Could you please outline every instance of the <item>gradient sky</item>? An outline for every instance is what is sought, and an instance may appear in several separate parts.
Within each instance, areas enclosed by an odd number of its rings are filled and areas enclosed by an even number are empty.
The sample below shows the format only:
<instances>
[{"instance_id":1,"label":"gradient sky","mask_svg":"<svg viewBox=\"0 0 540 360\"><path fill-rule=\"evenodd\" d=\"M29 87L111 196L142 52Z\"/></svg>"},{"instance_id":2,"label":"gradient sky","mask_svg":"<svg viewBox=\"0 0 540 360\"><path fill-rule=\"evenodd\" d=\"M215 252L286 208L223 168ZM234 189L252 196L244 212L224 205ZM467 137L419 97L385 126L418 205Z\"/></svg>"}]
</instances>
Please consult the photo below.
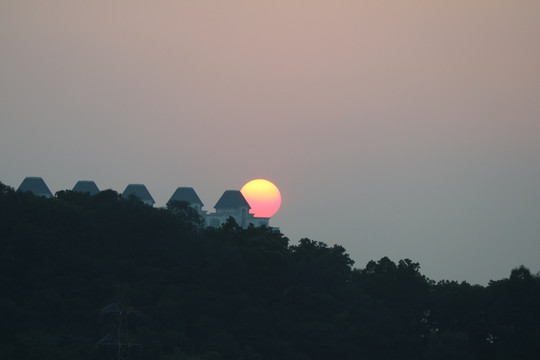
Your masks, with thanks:
<instances>
[{"instance_id":1,"label":"gradient sky","mask_svg":"<svg viewBox=\"0 0 540 360\"><path fill-rule=\"evenodd\" d=\"M128 183L145 183L159 206L163 206L178 186L193 186L210 212L224 190L239 189L250 179L267 178L279 186L283 199L281 209L271 222L295 243L302 237L344 246L360 268L370 260L388 256L395 261L405 257L420 263L427 277L481 283L508 276L512 268L524 264L536 273L540 268L540 1L534 0L386 0L164 1L0 0L0 181L17 188L26 176L42 176L53 192L73 187L78 179L93 179L99 187L123 191Z\"/></svg>"}]
</instances>

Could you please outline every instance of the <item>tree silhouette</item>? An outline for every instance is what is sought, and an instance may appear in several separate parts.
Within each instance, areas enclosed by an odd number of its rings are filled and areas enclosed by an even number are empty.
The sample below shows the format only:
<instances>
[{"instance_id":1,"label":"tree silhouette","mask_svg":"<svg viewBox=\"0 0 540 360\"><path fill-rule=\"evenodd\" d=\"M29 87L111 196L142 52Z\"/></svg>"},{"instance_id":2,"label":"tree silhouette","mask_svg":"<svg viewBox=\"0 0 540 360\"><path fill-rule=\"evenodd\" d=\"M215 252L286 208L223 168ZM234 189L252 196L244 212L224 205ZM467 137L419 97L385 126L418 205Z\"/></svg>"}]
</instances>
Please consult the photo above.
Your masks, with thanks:
<instances>
[{"instance_id":1,"label":"tree silhouette","mask_svg":"<svg viewBox=\"0 0 540 360\"><path fill-rule=\"evenodd\" d=\"M111 189L92 196L68 191L58 192L53 199L40 198L28 193L18 193L0 182L0 289L1 316L0 321L0 359L99 359L101 354L96 344L111 329L99 314L104 305L118 302L111 296L120 283L129 286L131 304L141 312L129 332L144 345L131 354L132 359L362 359L536 359L540 345L540 279L523 265L511 270L508 278L490 282L486 287L446 280L435 283L421 274L419 264L407 259L395 262L386 257L368 262L364 268L356 268L343 246L305 239L293 244L280 232L267 227L250 227L243 229L230 218L221 228L203 228L197 224L197 215L187 203L171 204L166 210L123 199Z\"/></svg>"}]
</instances>

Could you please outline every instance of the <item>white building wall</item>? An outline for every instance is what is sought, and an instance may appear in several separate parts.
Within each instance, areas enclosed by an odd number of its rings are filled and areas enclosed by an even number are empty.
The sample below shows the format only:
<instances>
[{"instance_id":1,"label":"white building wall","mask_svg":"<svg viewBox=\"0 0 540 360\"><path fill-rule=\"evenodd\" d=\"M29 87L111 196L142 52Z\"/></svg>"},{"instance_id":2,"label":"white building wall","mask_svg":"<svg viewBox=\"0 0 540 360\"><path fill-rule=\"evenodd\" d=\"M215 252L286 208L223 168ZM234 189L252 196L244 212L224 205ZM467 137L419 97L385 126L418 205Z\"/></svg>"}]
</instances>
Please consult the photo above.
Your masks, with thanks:
<instances>
[{"instance_id":1,"label":"white building wall","mask_svg":"<svg viewBox=\"0 0 540 360\"><path fill-rule=\"evenodd\" d=\"M256 227L263 226L269 226L269 218L256 218L253 214L249 214L248 209L246 208L240 208L238 209L220 209L220 210L210 214L206 214L205 219L205 223L207 227L219 227L226 223L226 222L229 217L233 217L238 225L239 225L243 228L247 228L251 224Z\"/></svg>"}]
</instances>

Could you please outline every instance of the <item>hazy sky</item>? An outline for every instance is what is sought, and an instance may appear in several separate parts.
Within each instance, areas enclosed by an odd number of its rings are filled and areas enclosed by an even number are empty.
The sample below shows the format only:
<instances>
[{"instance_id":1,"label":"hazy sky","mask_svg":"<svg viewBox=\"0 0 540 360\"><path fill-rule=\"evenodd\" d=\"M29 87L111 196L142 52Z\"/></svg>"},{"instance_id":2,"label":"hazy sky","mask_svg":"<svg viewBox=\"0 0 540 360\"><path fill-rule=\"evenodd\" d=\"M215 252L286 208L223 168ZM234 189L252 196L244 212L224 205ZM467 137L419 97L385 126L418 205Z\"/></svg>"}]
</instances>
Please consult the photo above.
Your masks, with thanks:
<instances>
[{"instance_id":1,"label":"hazy sky","mask_svg":"<svg viewBox=\"0 0 540 360\"><path fill-rule=\"evenodd\" d=\"M71 187L80 179L94 180L99 187L123 191L128 183L144 183L161 207L178 186L193 186L210 212L224 189L239 189L251 178L268 178L280 188L283 198L282 208L271 222L295 243L302 237L344 246L360 268L370 260L388 256L395 261L405 257L421 263L423 273L433 279L466 280L477 284L508 276L512 268L521 264L540 272L540 0L370 0L282 1L232 0L152 1L0 0L0 181L17 188L26 176L42 176L53 192Z\"/></svg>"}]
</instances>

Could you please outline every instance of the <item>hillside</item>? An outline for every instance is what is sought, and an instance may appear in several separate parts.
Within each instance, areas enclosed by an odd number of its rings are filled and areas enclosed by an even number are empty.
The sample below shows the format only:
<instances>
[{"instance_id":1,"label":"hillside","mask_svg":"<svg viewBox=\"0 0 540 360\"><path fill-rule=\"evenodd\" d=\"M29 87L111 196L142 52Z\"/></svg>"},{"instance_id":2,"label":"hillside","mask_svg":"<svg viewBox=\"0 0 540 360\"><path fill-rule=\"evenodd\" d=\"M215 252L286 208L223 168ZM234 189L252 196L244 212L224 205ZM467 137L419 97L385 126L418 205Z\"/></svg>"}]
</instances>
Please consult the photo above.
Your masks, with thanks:
<instances>
[{"instance_id":1,"label":"hillside","mask_svg":"<svg viewBox=\"0 0 540 360\"><path fill-rule=\"evenodd\" d=\"M485 287L450 281L433 282L421 274L419 264L407 259L394 262L387 258L369 262L365 268L356 268L343 247L305 239L294 245L280 232L265 227L242 229L232 221L217 229L205 229L200 226L197 216L186 204L177 203L170 209L153 208L133 200L125 200L113 191L104 191L94 196L65 191L49 199L19 193L0 183L0 348L0 359L100 359L117 358L174 360L213 359L457 359L536 359L540 350L540 277L522 266L509 271L509 278L491 282ZM106 346L115 342L132 345L128 347Z\"/></svg>"}]
</instances>

